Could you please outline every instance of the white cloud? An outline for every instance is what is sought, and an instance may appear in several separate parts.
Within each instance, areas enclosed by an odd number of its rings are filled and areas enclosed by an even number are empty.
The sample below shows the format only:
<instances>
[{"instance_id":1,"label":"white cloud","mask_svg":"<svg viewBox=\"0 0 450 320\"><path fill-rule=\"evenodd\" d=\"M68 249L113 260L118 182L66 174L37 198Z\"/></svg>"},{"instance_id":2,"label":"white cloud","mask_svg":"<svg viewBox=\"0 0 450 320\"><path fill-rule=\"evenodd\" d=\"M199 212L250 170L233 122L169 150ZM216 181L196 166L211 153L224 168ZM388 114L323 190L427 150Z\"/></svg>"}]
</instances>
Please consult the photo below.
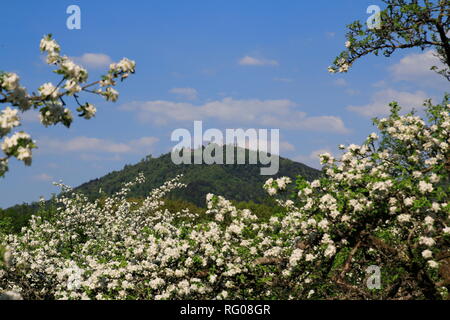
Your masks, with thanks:
<instances>
[{"instance_id":1,"label":"white cloud","mask_svg":"<svg viewBox=\"0 0 450 320\"><path fill-rule=\"evenodd\" d=\"M287 99L281 100L261 100L255 99L241 100L237 100L228 97L221 100L211 101L201 105L194 105L190 103L180 103L160 100L158 101L134 102L120 106L120 110L137 112L139 121L146 123L154 123L162 125L175 121L189 121L209 119L216 119L221 121L251 125L257 125L266 127L328 132L345 133L349 132L340 118L335 116L321 116L309 117L305 112L297 111L295 103Z\"/></svg>"},{"instance_id":2,"label":"white cloud","mask_svg":"<svg viewBox=\"0 0 450 320\"><path fill-rule=\"evenodd\" d=\"M100 155L96 154L88 153L83 153L79 155L79 156L81 160L86 161L92 162L93 161L123 161L123 159L121 155L117 154L109 156Z\"/></svg>"},{"instance_id":3,"label":"white cloud","mask_svg":"<svg viewBox=\"0 0 450 320\"><path fill-rule=\"evenodd\" d=\"M322 149L315 150L310 153L311 154L304 155L300 155L293 158L293 160L300 162L315 168L319 168L319 170L322 166L320 163L320 157L319 159L320 154L327 153L333 154L330 150L326 148L322 148Z\"/></svg>"},{"instance_id":4,"label":"white cloud","mask_svg":"<svg viewBox=\"0 0 450 320\"><path fill-rule=\"evenodd\" d=\"M277 66L279 65L278 61L274 60L266 59L262 58L258 58L249 56L245 56L239 60L239 64L245 66Z\"/></svg>"},{"instance_id":5,"label":"white cloud","mask_svg":"<svg viewBox=\"0 0 450 320\"><path fill-rule=\"evenodd\" d=\"M237 145L241 147L256 151L266 152L270 152L274 154L279 154L282 152L287 152L295 150L295 147L287 141L279 141L278 143L269 139L263 139L259 136L256 140L250 139L252 140L246 140L243 145L241 141L237 141ZM271 150L271 146L279 150L277 153L276 150ZM263 148L258 148L261 146Z\"/></svg>"},{"instance_id":6,"label":"white cloud","mask_svg":"<svg viewBox=\"0 0 450 320\"><path fill-rule=\"evenodd\" d=\"M251 150L263 152L270 152L274 154L278 154L278 155L282 152L287 152L295 150L295 147L287 141L279 141L278 143L269 139L263 139L259 136L256 140L250 139L252 140L246 140L244 144L238 140L237 145ZM278 153L276 150L271 150L271 147L278 149ZM258 148L261 146L263 148Z\"/></svg>"},{"instance_id":7,"label":"white cloud","mask_svg":"<svg viewBox=\"0 0 450 320\"><path fill-rule=\"evenodd\" d=\"M143 137L139 139L129 141L124 143L103 139L82 136L67 140L63 140L55 138L46 138L38 139L37 143L41 151L45 153L64 153L71 152L84 153L83 156L87 160L86 152L95 153L126 154L124 153L144 153L149 152L152 147L160 139L153 137Z\"/></svg>"},{"instance_id":8,"label":"white cloud","mask_svg":"<svg viewBox=\"0 0 450 320\"><path fill-rule=\"evenodd\" d=\"M44 173L37 175L33 176L33 178L34 180L48 182L53 180L53 177L45 173Z\"/></svg>"},{"instance_id":9,"label":"white cloud","mask_svg":"<svg viewBox=\"0 0 450 320\"><path fill-rule=\"evenodd\" d=\"M333 81L334 85L342 87L348 86L348 82L344 79L343 78L339 78Z\"/></svg>"},{"instance_id":10,"label":"white cloud","mask_svg":"<svg viewBox=\"0 0 450 320\"><path fill-rule=\"evenodd\" d=\"M217 70L213 68L205 68L201 70L201 73L207 76L212 76L217 74L218 70Z\"/></svg>"},{"instance_id":11,"label":"white cloud","mask_svg":"<svg viewBox=\"0 0 450 320\"><path fill-rule=\"evenodd\" d=\"M336 133L345 134L349 133L350 131L345 125L343 121L340 117L334 116L323 116L309 117L303 112L293 112L293 113L284 117L264 116L262 124L279 128L294 129L310 131L323 132L332 132Z\"/></svg>"},{"instance_id":12,"label":"white cloud","mask_svg":"<svg viewBox=\"0 0 450 320\"><path fill-rule=\"evenodd\" d=\"M282 142L280 142L280 150L283 151L293 151L295 150L295 146L290 143L286 141Z\"/></svg>"},{"instance_id":13,"label":"white cloud","mask_svg":"<svg viewBox=\"0 0 450 320\"><path fill-rule=\"evenodd\" d=\"M178 95L189 100L195 100L197 97L198 93L196 89L192 88L174 88L169 91L170 93Z\"/></svg>"},{"instance_id":14,"label":"white cloud","mask_svg":"<svg viewBox=\"0 0 450 320\"><path fill-rule=\"evenodd\" d=\"M276 77L272 79L277 82L290 83L294 82L294 80L290 78L282 78Z\"/></svg>"},{"instance_id":15,"label":"white cloud","mask_svg":"<svg viewBox=\"0 0 450 320\"><path fill-rule=\"evenodd\" d=\"M96 138L82 137L77 137L68 141L54 140L53 143L58 149L62 149L69 152L86 151L98 151L110 153L122 153L131 152L131 147L124 143L118 143L106 140Z\"/></svg>"},{"instance_id":16,"label":"white cloud","mask_svg":"<svg viewBox=\"0 0 450 320\"><path fill-rule=\"evenodd\" d=\"M253 137L249 136L244 140L237 139L235 142L237 146L243 148L255 151L268 152L279 155L282 152L287 152L295 150L295 146L290 143L286 141L273 141L269 138L264 139L263 137L259 136ZM232 143L228 141L224 141L224 136L222 139L214 141L215 144L222 146L226 143L228 144ZM186 144L185 147L191 147L191 144ZM271 150L272 146L275 149Z\"/></svg>"},{"instance_id":17,"label":"white cloud","mask_svg":"<svg viewBox=\"0 0 450 320\"><path fill-rule=\"evenodd\" d=\"M350 88L349 85L348 81L343 78L337 78L337 79L333 81L333 83L335 86L345 88L345 93L351 96L358 95L360 92L358 90Z\"/></svg>"},{"instance_id":18,"label":"white cloud","mask_svg":"<svg viewBox=\"0 0 450 320\"><path fill-rule=\"evenodd\" d=\"M401 59L400 62L390 67L389 69L393 76L394 80L414 81L423 84L434 85L439 82L448 85L448 83L445 78L434 71L430 70L431 66L436 66L440 69L444 68L444 66L436 55L435 50L428 50L422 53L418 53L410 54Z\"/></svg>"},{"instance_id":19,"label":"white cloud","mask_svg":"<svg viewBox=\"0 0 450 320\"><path fill-rule=\"evenodd\" d=\"M378 81L372 84L372 87L379 88L383 88L387 86L387 84L385 80L381 80L379 81Z\"/></svg>"},{"instance_id":20,"label":"white cloud","mask_svg":"<svg viewBox=\"0 0 450 320\"><path fill-rule=\"evenodd\" d=\"M357 95L361 92L360 91L355 89L348 88L344 91L349 95L352 96Z\"/></svg>"},{"instance_id":21,"label":"white cloud","mask_svg":"<svg viewBox=\"0 0 450 320\"><path fill-rule=\"evenodd\" d=\"M86 53L79 57L72 57L73 60L77 63L87 68L100 68L107 67L113 62L112 60L108 55L100 53Z\"/></svg>"},{"instance_id":22,"label":"white cloud","mask_svg":"<svg viewBox=\"0 0 450 320\"><path fill-rule=\"evenodd\" d=\"M409 111L413 109L413 108L417 110L422 108L424 101L428 98L425 92L421 91L417 91L413 93L401 91L397 91L392 89L386 89L377 92L373 95L371 103L365 105L359 106L348 106L346 109L360 114L364 116L372 117L376 116L389 114L390 106L389 108L389 103L393 101L398 102L401 107L403 111Z\"/></svg>"}]
</instances>

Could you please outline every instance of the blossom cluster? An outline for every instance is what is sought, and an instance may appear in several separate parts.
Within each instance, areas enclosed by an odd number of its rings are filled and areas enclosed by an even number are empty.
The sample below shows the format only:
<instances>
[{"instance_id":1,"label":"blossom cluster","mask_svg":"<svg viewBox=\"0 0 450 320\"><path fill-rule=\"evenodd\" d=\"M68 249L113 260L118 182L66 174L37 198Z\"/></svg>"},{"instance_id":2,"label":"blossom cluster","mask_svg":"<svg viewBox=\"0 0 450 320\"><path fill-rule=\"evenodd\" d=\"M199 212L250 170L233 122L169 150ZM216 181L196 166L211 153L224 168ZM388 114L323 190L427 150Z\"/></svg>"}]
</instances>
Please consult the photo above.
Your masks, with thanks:
<instances>
[{"instance_id":1,"label":"blossom cluster","mask_svg":"<svg viewBox=\"0 0 450 320\"><path fill-rule=\"evenodd\" d=\"M209 194L207 199L209 222L198 226L194 222L197 214L185 210L175 213L161 209L163 196L175 188L184 187L177 178L152 191L139 207L127 200L127 194L134 185L143 182L144 178L140 176L133 182L128 184L113 197L91 203L82 195L72 194L59 198L61 207L53 221L45 221L38 217L33 217L29 228L25 228L20 236L10 235L5 238L3 243L8 253L7 266L0 274L0 291L14 292L27 299L51 298L62 299L158 299L199 298L222 299L251 296L254 289L251 282L243 289L241 280L254 266L254 257L260 255L272 247L269 239L257 242L256 234L261 228L256 222L257 218L248 210L238 210L222 197Z\"/></svg>"},{"instance_id":2,"label":"blossom cluster","mask_svg":"<svg viewBox=\"0 0 450 320\"><path fill-rule=\"evenodd\" d=\"M336 67L334 66L329 66L328 68L328 72L333 73L339 72L340 73L346 73L350 69L351 65L345 58L340 58L335 61Z\"/></svg>"},{"instance_id":3,"label":"blossom cluster","mask_svg":"<svg viewBox=\"0 0 450 320\"><path fill-rule=\"evenodd\" d=\"M271 178L266 181L263 187L271 195L275 195L279 191L285 190L288 184L292 182L292 180L288 177L280 177L282 178L275 179Z\"/></svg>"},{"instance_id":4,"label":"blossom cluster","mask_svg":"<svg viewBox=\"0 0 450 320\"><path fill-rule=\"evenodd\" d=\"M450 183L449 179L450 163L450 104L447 96L441 105L434 106L427 101L428 122L413 113L399 115L400 107L395 103L391 103L391 117L374 120L382 137L373 132L362 145L339 146L343 151L342 156L334 158L329 152L320 156L324 169L323 178L312 182L304 181L297 182L299 191L295 206L290 202L288 207L295 211L295 215L303 218L298 221L302 244L291 259L295 266L302 262L310 262L318 259L324 263L324 259L331 258L338 259L337 253L344 252L350 248L367 245L380 256L387 255L381 248L396 256L388 263L398 263L406 268L417 264L419 274L427 274L429 281L420 285L433 287L434 291L448 293L447 287L442 285L447 280L437 281L446 262L444 257L450 244L450 212L449 195ZM384 243L374 235L382 234L391 244ZM270 195L275 192L267 188ZM304 274L305 268L300 270Z\"/></svg>"},{"instance_id":5,"label":"blossom cluster","mask_svg":"<svg viewBox=\"0 0 450 320\"><path fill-rule=\"evenodd\" d=\"M61 54L61 48L51 35L47 35L40 42L40 50L47 54L46 62L50 65L56 66L55 73L62 76L62 80L56 85L50 82L42 84L38 89L38 94L34 93L30 95L24 87L20 85L20 79L17 74L0 72L0 104L9 104L0 113L0 145L6 156L0 158L0 178L8 169L8 162L11 157L15 157L27 165L31 165L32 150L36 145L29 136L25 139L22 133L15 133L12 137L7 137L14 128L21 125L21 120L19 114L32 109L38 109L41 123L45 126L55 125L59 123L69 127L73 120L72 110L66 106L65 97L73 97L77 107L78 115L86 119L90 119L94 117L97 111L94 105L89 103L80 103L79 95L82 91L100 95L108 101L117 101L119 93L113 88L117 78L123 80L135 71L135 62L125 58L118 63L111 65L107 75L103 76L101 80L88 84L88 71L69 58ZM92 87L98 85L98 89L92 91Z\"/></svg>"}]
</instances>

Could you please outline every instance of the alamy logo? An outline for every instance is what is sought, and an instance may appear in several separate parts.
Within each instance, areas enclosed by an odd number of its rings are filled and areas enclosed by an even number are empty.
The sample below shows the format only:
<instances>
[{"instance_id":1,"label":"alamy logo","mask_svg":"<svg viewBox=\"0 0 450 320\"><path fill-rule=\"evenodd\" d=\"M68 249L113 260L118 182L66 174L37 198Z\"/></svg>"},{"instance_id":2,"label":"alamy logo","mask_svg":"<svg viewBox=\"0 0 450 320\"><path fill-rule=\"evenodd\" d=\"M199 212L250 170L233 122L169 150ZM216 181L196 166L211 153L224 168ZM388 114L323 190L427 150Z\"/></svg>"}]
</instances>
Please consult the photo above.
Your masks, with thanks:
<instances>
[{"instance_id":1,"label":"alamy logo","mask_svg":"<svg viewBox=\"0 0 450 320\"><path fill-rule=\"evenodd\" d=\"M274 175L278 173L279 167L279 129L226 129L224 134L220 129L209 129L203 132L203 125L202 121L194 121L194 132L193 136L189 130L180 128L173 131L171 136L171 140L179 143L172 148L171 157L174 164L238 164L246 164L248 159L248 164L261 164L269 167L260 167L260 175ZM203 143L207 143L206 147Z\"/></svg>"},{"instance_id":2,"label":"alamy logo","mask_svg":"<svg viewBox=\"0 0 450 320\"><path fill-rule=\"evenodd\" d=\"M367 20L367 25L368 29L372 30L375 29L381 29L381 8L377 5L370 5L367 9L367 14L372 14Z\"/></svg>"},{"instance_id":3,"label":"alamy logo","mask_svg":"<svg viewBox=\"0 0 450 320\"><path fill-rule=\"evenodd\" d=\"M71 15L67 18L66 25L69 30L80 30L81 28L81 10L79 6L75 5L71 5L67 8L66 13Z\"/></svg>"},{"instance_id":4,"label":"alamy logo","mask_svg":"<svg viewBox=\"0 0 450 320\"><path fill-rule=\"evenodd\" d=\"M381 289L381 269L380 267L375 265L370 265L366 270L366 272L369 276L367 280L367 288L372 290L373 289Z\"/></svg>"}]
</instances>

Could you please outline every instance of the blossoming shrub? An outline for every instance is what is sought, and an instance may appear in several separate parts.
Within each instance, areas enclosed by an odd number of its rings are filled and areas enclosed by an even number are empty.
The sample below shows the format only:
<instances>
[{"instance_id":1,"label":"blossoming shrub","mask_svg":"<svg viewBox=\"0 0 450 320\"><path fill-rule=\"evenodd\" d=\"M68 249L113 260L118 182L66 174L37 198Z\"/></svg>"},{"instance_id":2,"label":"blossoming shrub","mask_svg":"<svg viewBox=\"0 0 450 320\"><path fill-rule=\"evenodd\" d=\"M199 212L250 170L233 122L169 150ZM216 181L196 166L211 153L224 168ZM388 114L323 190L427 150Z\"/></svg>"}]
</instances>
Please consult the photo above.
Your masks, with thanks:
<instances>
[{"instance_id":1,"label":"blossoming shrub","mask_svg":"<svg viewBox=\"0 0 450 320\"><path fill-rule=\"evenodd\" d=\"M211 216L210 221L195 225L196 216L188 211L173 213L160 209L163 204L161 200L167 193L177 187L183 187L178 178L153 191L140 207L127 200L127 193L133 185L143 181L142 175L134 182L126 185L123 190L111 198L90 203L82 194L59 199L63 206L56 215L46 220L34 216L28 228L24 228L21 236L9 235L3 240L7 251L6 266L0 278L0 289L19 293L26 299L80 298L103 299L236 298L266 297L271 294L266 285L275 274L261 264L255 266L255 258L273 250L270 238L260 242L264 228L257 223L257 218L248 210L238 210L222 197L208 195L208 210L206 214Z\"/></svg>"},{"instance_id":2,"label":"blossoming shrub","mask_svg":"<svg viewBox=\"0 0 450 320\"><path fill-rule=\"evenodd\" d=\"M450 235L449 176L450 166L449 135L450 129L449 100L447 95L442 104L433 106L430 101L426 102L427 122L413 113L399 115L400 107L395 103L391 103L391 117L373 120L382 135L380 139L376 133L371 134L363 145L340 146L344 153L338 160L328 154L320 155L324 168L324 177L311 183L301 180L297 182L298 191L289 213L282 223L286 225L289 214L299 216L295 223L298 228L292 230L291 237L298 237L299 241L291 259L295 262L289 270L298 282L291 285L302 289L307 280L312 290L328 283L341 292L341 297L418 298L434 299L447 296L450 288ZM365 270L372 265L381 268L382 278L380 290L367 291ZM272 181L266 188L270 194L284 188L285 182ZM328 296L330 292L322 291L319 296Z\"/></svg>"},{"instance_id":3,"label":"blossoming shrub","mask_svg":"<svg viewBox=\"0 0 450 320\"><path fill-rule=\"evenodd\" d=\"M173 213L164 208L163 198L170 191L183 185L178 177L155 190L141 204L128 200L126 195L134 185L142 182L144 177L140 176L112 197L91 202L81 194L62 193L59 210L45 218L35 216L21 234L4 236L1 242L5 248L5 265L0 273L0 290L20 295L26 299L267 299L362 298L403 299L422 298L437 299L447 297L450 281L448 270L450 234L449 177L449 140L450 120L447 96L442 104L434 106L427 102L427 121L414 114L400 115L398 106L393 102L391 116L376 121L381 137L374 133L361 145L340 146L345 151L339 159L327 154L321 156L324 166L322 178L311 182L299 179L296 183L298 191L290 200L277 200L282 210L268 220L261 220L248 209L237 209L223 197L208 194L206 213L192 213L188 209ZM264 187L273 196L287 188L290 178L268 179ZM367 268L374 265L381 269L381 287L367 288Z\"/></svg>"},{"instance_id":4,"label":"blossoming shrub","mask_svg":"<svg viewBox=\"0 0 450 320\"><path fill-rule=\"evenodd\" d=\"M69 57L61 55L61 48L51 35L47 35L40 41L40 50L47 54L46 62L56 67L55 73L62 77L61 81L56 85L45 83L38 88L38 94L32 93L31 96L21 84L19 76L14 73L0 71L0 104L9 104L2 111L0 108L0 146L4 154L0 159L0 178L4 175L8 168L9 159L14 157L30 166L32 159L32 149L37 147L29 134L22 131L16 132L9 136L12 130L21 125L19 112L25 112L34 109L39 110L40 121L46 127L60 123L67 127L71 125L73 118L72 111L66 106L65 97L73 97L78 115L86 119L90 119L96 115L96 107L88 102L81 104L79 95L81 91L100 95L108 101L116 102L118 98L118 92L113 88L119 79L122 81L135 71L135 62L125 58L118 63L111 64L108 73L100 80L87 84L88 78L88 71L76 64Z\"/></svg>"}]
</instances>

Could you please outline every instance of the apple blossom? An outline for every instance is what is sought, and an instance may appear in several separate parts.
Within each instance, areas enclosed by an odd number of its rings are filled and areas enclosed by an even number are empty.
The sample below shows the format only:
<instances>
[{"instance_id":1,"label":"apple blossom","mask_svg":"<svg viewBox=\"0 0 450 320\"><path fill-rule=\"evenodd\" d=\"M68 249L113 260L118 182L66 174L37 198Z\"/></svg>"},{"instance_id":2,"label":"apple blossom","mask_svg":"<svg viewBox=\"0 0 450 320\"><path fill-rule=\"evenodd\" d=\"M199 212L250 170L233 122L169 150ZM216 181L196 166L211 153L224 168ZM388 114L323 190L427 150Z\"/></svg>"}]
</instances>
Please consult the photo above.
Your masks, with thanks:
<instances>
[{"instance_id":1,"label":"apple blossom","mask_svg":"<svg viewBox=\"0 0 450 320\"><path fill-rule=\"evenodd\" d=\"M32 149L36 147L29 137L22 141L22 145L17 145L18 141L13 138L6 137L12 129L21 125L18 111L26 111L32 108L38 109L41 123L46 127L60 123L69 128L73 120L72 111L66 106L64 98L72 96L78 106L79 116L89 120L96 115L96 108L90 103L80 104L78 93L85 92L102 95L109 101L117 102L118 92L112 88L118 78L124 79L135 72L136 63L126 58L122 60L100 80L87 85L88 71L78 65L68 57L60 55L61 48L51 35L46 35L40 42L40 50L47 54L47 63L56 67L55 73L64 78L56 85L49 82L45 83L38 88L39 95L29 95L26 89L20 86L20 79L17 74L0 72L0 92L3 96L0 100L0 104L11 104L0 111L0 137L0 141L5 157L0 157L0 177L2 177L8 169L9 158L14 157L28 165L31 165ZM104 92L99 88L106 87ZM97 89L91 87L98 85Z\"/></svg>"}]
</instances>

